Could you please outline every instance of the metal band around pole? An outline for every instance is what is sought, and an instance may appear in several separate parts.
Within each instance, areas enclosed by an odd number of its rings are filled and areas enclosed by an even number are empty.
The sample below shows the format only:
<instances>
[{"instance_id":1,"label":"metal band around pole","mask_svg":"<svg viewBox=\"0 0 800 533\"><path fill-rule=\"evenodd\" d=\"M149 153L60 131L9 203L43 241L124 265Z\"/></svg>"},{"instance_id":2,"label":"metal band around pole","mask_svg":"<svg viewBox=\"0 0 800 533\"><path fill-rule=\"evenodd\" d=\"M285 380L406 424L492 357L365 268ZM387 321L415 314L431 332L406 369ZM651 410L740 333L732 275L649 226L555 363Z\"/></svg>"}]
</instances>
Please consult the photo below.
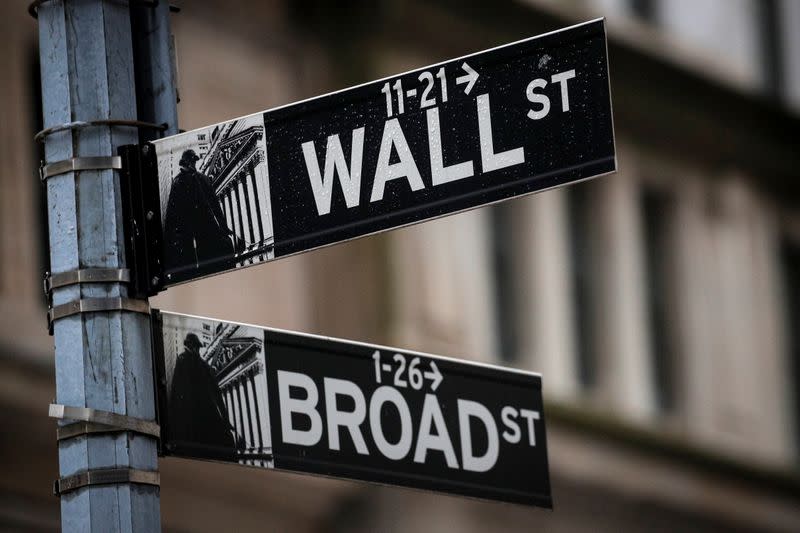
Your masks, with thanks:
<instances>
[{"instance_id":1,"label":"metal band around pole","mask_svg":"<svg viewBox=\"0 0 800 533\"><path fill-rule=\"evenodd\" d=\"M154 437L160 439L160 427L156 422L91 408L66 406L58 404L49 404L49 416L53 418L80 421L78 424L69 424L58 429L67 436L58 435L60 440L81 434L115 431L130 431ZM84 427L87 431L80 432L76 431L77 426ZM104 430L95 426L104 426Z\"/></svg>"},{"instance_id":2,"label":"metal band around pole","mask_svg":"<svg viewBox=\"0 0 800 533\"><path fill-rule=\"evenodd\" d=\"M50 0L33 0L28 7L28 11L29 15L38 20L38 9L41 5ZM129 0L132 2L138 3L148 7L154 7L158 5L159 0ZM171 12L175 13L180 12L180 7L170 4L169 8Z\"/></svg>"},{"instance_id":3,"label":"metal band around pole","mask_svg":"<svg viewBox=\"0 0 800 533\"><path fill-rule=\"evenodd\" d=\"M81 121L75 121L61 124L41 130L34 136L34 140L41 142L49 135L63 131L73 130L96 126L109 126L143 128L153 129L164 131L168 129L168 124L159 124L137 120L117 119L97 119L99 120Z\"/></svg>"},{"instance_id":4,"label":"metal band around pole","mask_svg":"<svg viewBox=\"0 0 800 533\"><path fill-rule=\"evenodd\" d=\"M130 269L110 268L88 268L46 275L44 281L44 286L45 294L49 294L54 289L71 285L87 283L130 283Z\"/></svg>"},{"instance_id":5,"label":"metal band around pole","mask_svg":"<svg viewBox=\"0 0 800 533\"><path fill-rule=\"evenodd\" d=\"M121 156L95 156L93 157L77 157L50 163L41 167L40 172L40 178L43 181L50 177L71 172L94 170L102 170L111 169L118 170L122 168Z\"/></svg>"},{"instance_id":6,"label":"metal band around pole","mask_svg":"<svg viewBox=\"0 0 800 533\"><path fill-rule=\"evenodd\" d=\"M48 330L52 335L54 321L59 319L77 314L108 311L126 311L150 315L150 308L147 300L143 300L121 297L110 297L108 298L91 298L76 300L67 303L54 306L48 310L47 316L48 324Z\"/></svg>"},{"instance_id":7,"label":"metal band around pole","mask_svg":"<svg viewBox=\"0 0 800 533\"><path fill-rule=\"evenodd\" d=\"M108 468L83 471L76 474L60 478L54 482L54 495L58 496L88 486L128 483L142 484L156 486L160 486L160 476L158 472L142 470L130 468Z\"/></svg>"},{"instance_id":8,"label":"metal band around pole","mask_svg":"<svg viewBox=\"0 0 800 533\"><path fill-rule=\"evenodd\" d=\"M48 312L51 322L55 320L76 314L107 311L127 311L148 314L150 313L150 308L147 300L140 300L121 297L112 297L108 298L90 298L77 300L54 306Z\"/></svg>"},{"instance_id":9,"label":"metal band around pole","mask_svg":"<svg viewBox=\"0 0 800 533\"><path fill-rule=\"evenodd\" d=\"M61 441L92 434L103 434L116 433L133 432L133 430L109 426L102 424L90 422L75 422L57 427L56 433L57 437L57 441Z\"/></svg>"}]
</instances>

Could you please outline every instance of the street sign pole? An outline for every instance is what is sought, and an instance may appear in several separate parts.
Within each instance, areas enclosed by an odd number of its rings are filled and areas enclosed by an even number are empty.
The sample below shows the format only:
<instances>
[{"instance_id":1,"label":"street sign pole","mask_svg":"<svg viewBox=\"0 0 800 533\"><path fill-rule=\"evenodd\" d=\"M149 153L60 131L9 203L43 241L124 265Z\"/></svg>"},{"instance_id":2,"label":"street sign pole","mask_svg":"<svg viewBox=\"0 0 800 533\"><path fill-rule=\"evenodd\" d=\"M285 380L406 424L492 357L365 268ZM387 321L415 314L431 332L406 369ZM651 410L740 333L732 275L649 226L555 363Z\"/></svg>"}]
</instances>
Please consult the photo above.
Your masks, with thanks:
<instances>
[{"instance_id":1,"label":"street sign pole","mask_svg":"<svg viewBox=\"0 0 800 533\"><path fill-rule=\"evenodd\" d=\"M52 306L49 315L55 342L56 408L50 415L60 417L59 475L55 488L61 499L62 531L160 531L157 442L152 435L129 429L155 419L150 325L147 301L129 298L120 188L117 153L118 146L139 142L138 129L148 126L138 123L130 15L128 3L95 0L39 2L38 10L44 129L38 136L45 144L45 163L42 174L47 191ZM114 413L139 424L103 425L104 433L89 430L103 424L91 417L104 410L104 420L114 419ZM86 414L83 430L74 422L77 413Z\"/></svg>"}]
</instances>

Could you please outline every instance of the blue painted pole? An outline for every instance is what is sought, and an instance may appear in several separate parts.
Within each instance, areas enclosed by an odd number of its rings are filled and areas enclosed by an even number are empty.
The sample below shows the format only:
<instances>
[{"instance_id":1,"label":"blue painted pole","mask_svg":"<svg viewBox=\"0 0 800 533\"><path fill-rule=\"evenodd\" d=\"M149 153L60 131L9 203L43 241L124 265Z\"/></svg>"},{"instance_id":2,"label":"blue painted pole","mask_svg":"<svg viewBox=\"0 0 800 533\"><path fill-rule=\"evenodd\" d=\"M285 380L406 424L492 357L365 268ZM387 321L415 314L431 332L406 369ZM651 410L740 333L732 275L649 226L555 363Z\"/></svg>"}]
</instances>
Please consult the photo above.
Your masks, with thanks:
<instances>
[{"instance_id":1,"label":"blue painted pole","mask_svg":"<svg viewBox=\"0 0 800 533\"><path fill-rule=\"evenodd\" d=\"M39 30L44 126L48 128L69 122L109 119L137 120L134 63L129 6L117 0L48 0L39 6ZM82 313L57 320L54 325L57 402L66 406L89 407L150 420L155 419L155 405L149 316L126 311ZM51 272L58 273L87 268L127 268L123 232L119 171L112 170L70 172L47 179L47 189ZM61 495L62 531L74 532L148 532L160 530L159 488L151 485L121 483L80 488ZM128 432L82 436L58 442L60 477L103 468L129 468L158 471L157 444L154 438ZM120 145L138 143L138 130L129 127L99 126L50 134L45 141L45 156L47 164L80 156L115 156ZM128 286L118 283L71 285L52 291L54 306L84 298L127 297Z\"/></svg>"}]
</instances>

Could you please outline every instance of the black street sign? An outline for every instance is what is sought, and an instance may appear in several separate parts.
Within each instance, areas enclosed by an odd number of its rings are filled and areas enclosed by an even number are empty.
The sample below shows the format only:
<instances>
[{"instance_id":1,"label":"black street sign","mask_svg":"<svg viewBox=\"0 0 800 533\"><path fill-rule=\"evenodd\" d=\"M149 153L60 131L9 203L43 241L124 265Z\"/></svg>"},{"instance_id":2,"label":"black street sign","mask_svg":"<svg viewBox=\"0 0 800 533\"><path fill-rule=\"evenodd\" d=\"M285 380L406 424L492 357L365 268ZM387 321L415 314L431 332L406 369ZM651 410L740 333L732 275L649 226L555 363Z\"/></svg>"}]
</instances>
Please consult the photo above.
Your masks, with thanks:
<instances>
[{"instance_id":1,"label":"black street sign","mask_svg":"<svg viewBox=\"0 0 800 533\"><path fill-rule=\"evenodd\" d=\"M616 169L604 21L597 20L319 97L155 141L155 163L163 236L159 245L163 273L154 289L359 237L609 173Z\"/></svg>"},{"instance_id":2,"label":"black street sign","mask_svg":"<svg viewBox=\"0 0 800 533\"><path fill-rule=\"evenodd\" d=\"M540 375L531 373L355 342L219 321L212 319L155 311L156 365L161 385L159 405L163 450L168 455L224 461L253 466L412 487L522 504L552 508Z\"/></svg>"}]
</instances>

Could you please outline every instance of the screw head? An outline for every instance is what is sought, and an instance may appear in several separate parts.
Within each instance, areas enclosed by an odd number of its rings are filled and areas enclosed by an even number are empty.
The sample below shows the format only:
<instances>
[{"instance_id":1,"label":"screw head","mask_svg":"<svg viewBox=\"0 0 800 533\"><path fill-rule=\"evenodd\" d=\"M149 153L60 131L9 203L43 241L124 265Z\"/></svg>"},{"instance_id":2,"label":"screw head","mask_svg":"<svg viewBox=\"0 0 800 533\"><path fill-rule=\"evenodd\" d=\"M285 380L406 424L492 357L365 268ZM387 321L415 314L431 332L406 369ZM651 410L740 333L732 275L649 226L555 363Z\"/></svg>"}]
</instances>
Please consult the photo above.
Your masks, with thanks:
<instances>
[{"instance_id":1,"label":"screw head","mask_svg":"<svg viewBox=\"0 0 800 533\"><path fill-rule=\"evenodd\" d=\"M155 286L156 284L157 286L160 280L161 279L157 276L154 276L151 281L151 284Z\"/></svg>"},{"instance_id":2,"label":"screw head","mask_svg":"<svg viewBox=\"0 0 800 533\"><path fill-rule=\"evenodd\" d=\"M149 144L145 144L142 148L142 153L146 155L149 154L150 149L150 145Z\"/></svg>"},{"instance_id":3,"label":"screw head","mask_svg":"<svg viewBox=\"0 0 800 533\"><path fill-rule=\"evenodd\" d=\"M149 222L150 221L154 218L154 212L151 210L149 210L146 214L146 218Z\"/></svg>"}]
</instances>

